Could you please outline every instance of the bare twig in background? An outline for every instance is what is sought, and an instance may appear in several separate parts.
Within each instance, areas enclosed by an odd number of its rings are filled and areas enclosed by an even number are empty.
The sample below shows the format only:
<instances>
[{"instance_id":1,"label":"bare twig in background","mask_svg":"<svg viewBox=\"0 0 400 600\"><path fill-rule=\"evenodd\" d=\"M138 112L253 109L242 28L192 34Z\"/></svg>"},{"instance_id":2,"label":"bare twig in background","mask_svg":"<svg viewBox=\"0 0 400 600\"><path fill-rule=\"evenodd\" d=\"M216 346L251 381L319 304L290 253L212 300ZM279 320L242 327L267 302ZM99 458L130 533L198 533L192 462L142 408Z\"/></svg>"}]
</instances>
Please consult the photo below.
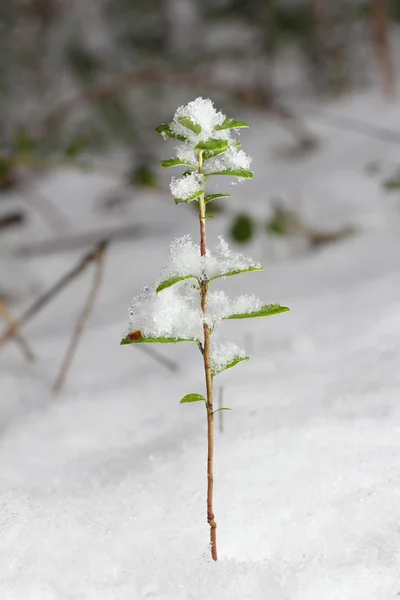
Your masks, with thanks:
<instances>
[{"instance_id":1,"label":"bare twig in background","mask_svg":"<svg viewBox=\"0 0 400 600\"><path fill-rule=\"evenodd\" d=\"M193 69L177 68L163 62L159 62L128 73L120 74L104 82L97 83L83 92L62 103L47 116L42 129L42 137L46 137L56 129L72 114L83 109L88 105L126 92L135 86L152 85L167 85L191 87L200 93L224 93L242 103L254 108L268 111L280 119L281 123L289 129L292 134L303 141L304 145L311 146L315 144L315 139L306 129L297 116L279 102L272 90L267 91L258 87L238 89L229 84L225 84Z\"/></svg>"},{"instance_id":2,"label":"bare twig in background","mask_svg":"<svg viewBox=\"0 0 400 600\"><path fill-rule=\"evenodd\" d=\"M302 112L305 117L310 120L322 122L328 126L353 132L386 142L398 145L400 144L400 131L394 131L392 129L370 123L349 117L331 113L314 105L313 106L301 103L296 103L295 111Z\"/></svg>"},{"instance_id":3,"label":"bare twig in background","mask_svg":"<svg viewBox=\"0 0 400 600\"><path fill-rule=\"evenodd\" d=\"M139 345L135 345L135 349L142 351L146 354L152 358L157 362L165 367L169 370L176 373L179 369L179 365L174 361L166 357L162 354L156 350L152 348L150 348L143 344Z\"/></svg>"},{"instance_id":4,"label":"bare twig in background","mask_svg":"<svg viewBox=\"0 0 400 600\"><path fill-rule=\"evenodd\" d=\"M103 240L91 251L84 256L73 269L69 271L62 277L46 292L37 299L23 314L20 318L13 322L0 337L0 349L18 334L20 329L37 314L75 278L84 271L87 266L94 261L100 248L105 242Z\"/></svg>"},{"instance_id":5,"label":"bare twig in background","mask_svg":"<svg viewBox=\"0 0 400 600\"><path fill-rule=\"evenodd\" d=\"M28 343L24 339L21 335L17 334L15 336L15 341L19 346L23 355L28 362L32 362L35 360L35 356ZM0 315L9 327L13 327L15 322L8 307L6 303L3 299L0 299Z\"/></svg>"},{"instance_id":6,"label":"bare twig in background","mask_svg":"<svg viewBox=\"0 0 400 600\"><path fill-rule=\"evenodd\" d=\"M54 393L59 393L61 390L66 378L74 357L86 323L93 309L95 301L101 285L104 268L104 259L106 250L108 246L108 241L102 241L97 247L92 254L92 261L95 265L95 271L92 286L90 290L85 303L76 323L71 339L70 343L61 366L60 370L53 387Z\"/></svg>"},{"instance_id":7,"label":"bare twig in background","mask_svg":"<svg viewBox=\"0 0 400 600\"><path fill-rule=\"evenodd\" d=\"M97 260L98 253L105 251L100 249L111 240L103 240L96 245L94 249L85 255L74 268L69 271L55 284L32 304L19 319L8 323L8 327L0 338L0 349L11 340L17 338L21 328L43 309L53 299L91 263ZM172 371L178 371L178 365L155 350L144 347L138 348L156 361ZM95 296L97 292L94 293L92 287L92 292Z\"/></svg>"},{"instance_id":8,"label":"bare twig in background","mask_svg":"<svg viewBox=\"0 0 400 600\"><path fill-rule=\"evenodd\" d=\"M373 39L381 70L382 76L382 85L384 94L389 98L394 98L396 90L396 82L395 67L389 41L389 28L387 11L388 9L386 0L371 0L371 7L372 29Z\"/></svg>"},{"instance_id":9,"label":"bare twig in background","mask_svg":"<svg viewBox=\"0 0 400 600\"><path fill-rule=\"evenodd\" d=\"M150 229L144 225L134 224L111 229L92 231L77 234L66 237L59 237L21 246L17 251L17 255L22 256L34 256L74 250L93 244L101 240L106 238L113 242L131 238L139 238L153 234L158 234L160 231L153 227Z\"/></svg>"},{"instance_id":10,"label":"bare twig in background","mask_svg":"<svg viewBox=\"0 0 400 600\"><path fill-rule=\"evenodd\" d=\"M25 219L25 215L23 213L19 212L12 212L0 217L0 230L2 229L6 229L10 227L13 227L17 225L23 224L23 223Z\"/></svg>"},{"instance_id":11,"label":"bare twig in background","mask_svg":"<svg viewBox=\"0 0 400 600\"><path fill-rule=\"evenodd\" d=\"M40 191L32 184L32 181L20 181L17 186L16 190L24 201L41 215L55 233L59 233L67 231L70 227L67 219L61 211Z\"/></svg>"},{"instance_id":12,"label":"bare twig in background","mask_svg":"<svg viewBox=\"0 0 400 600\"><path fill-rule=\"evenodd\" d=\"M347 226L334 230L330 231L326 230L318 230L314 228L309 228L304 232L308 239L312 249L316 249L328 244L334 243L341 240L353 235L357 231L351 226Z\"/></svg>"}]
</instances>

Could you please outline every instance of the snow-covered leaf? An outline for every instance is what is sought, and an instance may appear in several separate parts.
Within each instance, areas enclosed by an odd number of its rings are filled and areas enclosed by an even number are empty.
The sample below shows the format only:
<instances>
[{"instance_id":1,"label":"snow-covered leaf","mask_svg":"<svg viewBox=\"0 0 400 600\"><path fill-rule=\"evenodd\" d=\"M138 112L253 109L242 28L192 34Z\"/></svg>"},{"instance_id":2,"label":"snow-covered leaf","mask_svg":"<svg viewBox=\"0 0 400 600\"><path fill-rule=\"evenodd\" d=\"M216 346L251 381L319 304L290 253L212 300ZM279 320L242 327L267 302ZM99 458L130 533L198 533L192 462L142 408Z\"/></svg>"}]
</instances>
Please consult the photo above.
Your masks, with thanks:
<instances>
[{"instance_id":1,"label":"snow-covered leaf","mask_svg":"<svg viewBox=\"0 0 400 600\"><path fill-rule=\"evenodd\" d=\"M207 176L214 175L223 175L232 176L240 178L253 178L253 172L249 170L241 169L228 169L224 170L207 173Z\"/></svg>"},{"instance_id":2,"label":"snow-covered leaf","mask_svg":"<svg viewBox=\"0 0 400 600\"><path fill-rule=\"evenodd\" d=\"M224 122L220 125L215 126L215 130L224 130L229 129L244 128L248 128L248 124L244 122L234 120L234 119L230 118L226 118Z\"/></svg>"},{"instance_id":3,"label":"snow-covered leaf","mask_svg":"<svg viewBox=\"0 0 400 600\"><path fill-rule=\"evenodd\" d=\"M223 148L218 150L212 151L204 151L203 156L203 160L206 161L210 159L218 156L226 152L228 148Z\"/></svg>"},{"instance_id":4,"label":"snow-covered leaf","mask_svg":"<svg viewBox=\"0 0 400 600\"><path fill-rule=\"evenodd\" d=\"M176 203L184 201L185 202L189 202L195 199L204 193L205 179L203 175L196 172L190 172L189 174L185 174L179 178L172 178L170 185L170 189Z\"/></svg>"},{"instance_id":5,"label":"snow-covered leaf","mask_svg":"<svg viewBox=\"0 0 400 600\"><path fill-rule=\"evenodd\" d=\"M184 116L182 117L178 117L177 120L180 124L194 132L194 133L199 134L201 133L202 127L199 125L193 122L189 117Z\"/></svg>"},{"instance_id":6,"label":"snow-covered leaf","mask_svg":"<svg viewBox=\"0 0 400 600\"><path fill-rule=\"evenodd\" d=\"M170 287L175 284L181 281L193 278L197 279L198 278L194 275L188 275L184 276L179 276L173 277L163 281L157 286L156 291L158 293L163 290Z\"/></svg>"},{"instance_id":7,"label":"snow-covered leaf","mask_svg":"<svg viewBox=\"0 0 400 600\"><path fill-rule=\"evenodd\" d=\"M182 203L187 203L191 202L196 199L200 197L204 192L203 190L199 190L192 195L187 198L174 198L174 200L175 204Z\"/></svg>"},{"instance_id":8,"label":"snow-covered leaf","mask_svg":"<svg viewBox=\"0 0 400 600\"><path fill-rule=\"evenodd\" d=\"M130 339L128 337L121 339L120 345L124 345L142 343L170 343L189 342L193 342L198 343L197 340L191 339L175 338L159 337L161 338L148 337L150 338L143 337L139 339Z\"/></svg>"},{"instance_id":9,"label":"snow-covered leaf","mask_svg":"<svg viewBox=\"0 0 400 600\"><path fill-rule=\"evenodd\" d=\"M196 168L195 165L191 164L191 163L184 161L178 158L173 158L165 160L164 159L160 161L161 166L165 168L168 168L178 166L187 166L191 167Z\"/></svg>"},{"instance_id":10,"label":"snow-covered leaf","mask_svg":"<svg viewBox=\"0 0 400 600\"><path fill-rule=\"evenodd\" d=\"M196 150L215 151L220 151L222 152L228 149L229 144L227 140L216 139L214 138L210 138L206 140L199 142L195 147Z\"/></svg>"},{"instance_id":11,"label":"snow-covered leaf","mask_svg":"<svg viewBox=\"0 0 400 600\"><path fill-rule=\"evenodd\" d=\"M154 130L164 138L169 137L175 139L177 139L184 142L187 142L187 138L185 136L175 133L171 128L169 124L162 124Z\"/></svg>"},{"instance_id":12,"label":"snow-covered leaf","mask_svg":"<svg viewBox=\"0 0 400 600\"><path fill-rule=\"evenodd\" d=\"M206 402L206 400L202 395L194 393L190 394L188 394L183 397L180 402L181 403L203 402Z\"/></svg>"},{"instance_id":13,"label":"snow-covered leaf","mask_svg":"<svg viewBox=\"0 0 400 600\"><path fill-rule=\"evenodd\" d=\"M231 276L243 273L255 271L260 271L265 270L263 266L252 266L242 269L238 269L223 273L215 276L210 279L210 281L220 278L224 277Z\"/></svg>"},{"instance_id":14,"label":"snow-covered leaf","mask_svg":"<svg viewBox=\"0 0 400 600\"><path fill-rule=\"evenodd\" d=\"M265 317L283 313L289 311L290 309L286 307L282 306L278 304L272 304L270 305L265 305L258 310L251 312L233 314L227 317L224 317L224 319L239 319L250 318Z\"/></svg>"},{"instance_id":15,"label":"snow-covered leaf","mask_svg":"<svg viewBox=\"0 0 400 600\"><path fill-rule=\"evenodd\" d=\"M232 198L233 196L233 195L225 193L215 193L217 194L212 194L205 196L205 202L206 204L214 200L221 198Z\"/></svg>"},{"instance_id":16,"label":"snow-covered leaf","mask_svg":"<svg viewBox=\"0 0 400 600\"><path fill-rule=\"evenodd\" d=\"M213 376L214 376L230 368L232 368L238 364L246 360L249 360L249 356L241 357L238 356L234 358L224 366L218 370L212 372Z\"/></svg>"}]
</instances>

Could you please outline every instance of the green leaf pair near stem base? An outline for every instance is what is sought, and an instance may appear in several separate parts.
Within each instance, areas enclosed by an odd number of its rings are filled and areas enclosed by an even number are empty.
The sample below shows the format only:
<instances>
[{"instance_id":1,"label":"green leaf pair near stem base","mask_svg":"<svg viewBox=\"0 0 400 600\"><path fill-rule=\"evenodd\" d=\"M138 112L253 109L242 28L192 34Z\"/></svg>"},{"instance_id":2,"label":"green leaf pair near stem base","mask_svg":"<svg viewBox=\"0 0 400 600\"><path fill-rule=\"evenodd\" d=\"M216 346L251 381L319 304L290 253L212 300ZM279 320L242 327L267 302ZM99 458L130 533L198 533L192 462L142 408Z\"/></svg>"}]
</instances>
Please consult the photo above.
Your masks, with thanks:
<instances>
[{"instance_id":1,"label":"green leaf pair near stem base","mask_svg":"<svg viewBox=\"0 0 400 600\"><path fill-rule=\"evenodd\" d=\"M202 402L206 403L206 398L200 394L192 393L193 394L188 394L183 397L180 402L181 404L184 403ZM232 409L227 407L222 407L213 411L213 416L216 412L221 411L232 411Z\"/></svg>"}]
</instances>

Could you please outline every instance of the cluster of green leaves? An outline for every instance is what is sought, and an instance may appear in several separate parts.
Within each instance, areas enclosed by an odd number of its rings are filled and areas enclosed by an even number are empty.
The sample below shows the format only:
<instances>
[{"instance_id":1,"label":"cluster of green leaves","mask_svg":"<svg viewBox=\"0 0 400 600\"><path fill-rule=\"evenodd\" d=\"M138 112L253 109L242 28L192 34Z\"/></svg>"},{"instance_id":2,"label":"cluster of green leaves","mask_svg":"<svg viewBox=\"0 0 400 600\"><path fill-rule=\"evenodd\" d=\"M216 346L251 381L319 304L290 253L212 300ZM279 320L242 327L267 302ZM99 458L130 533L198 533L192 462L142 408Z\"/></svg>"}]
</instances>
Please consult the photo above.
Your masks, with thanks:
<instances>
[{"instance_id":1,"label":"cluster of green leaves","mask_svg":"<svg viewBox=\"0 0 400 600\"><path fill-rule=\"evenodd\" d=\"M227 151L229 147L229 141L211 137L204 141L192 143L189 136L178 134L173 130L170 124L163 124L156 128L156 132L165 138L169 137L192 145L203 165L208 160ZM276 304L263 306L258 310L228 315L224 320L267 317L287 312L289 308ZM128 336L122 340L121 344L152 343L175 343L193 341L199 345L200 351L205 352L200 341L178 338L150 338L142 337L141 332L136 332L132 335ZM200 293L200 284L205 281L200 279L195 275L190 275L172 277L159 283L156 294L184 280L194 279ZM175 198L175 202L192 202L201 198L207 205L215 199L231 197L231 194L217 194L205 195L205 190L202 189L191 197L184 199ZM200 172L199 163L193 164L183 161L177 158L172 158L167 160L162 160L161 164L164 168L179 167L188 167L192 170L187 173ZM205 180L214 175L228 175L240 178L253 178L253 172L242 169L229 169L225 171L207 174ZM216 130L233 129L248 127L246 123L232 119L226 119L223 123L215 128ZM183 117L179 119L180 124L197 135L201 133L201 126L187 117ZM208 287L213 280L225 276L231 276L250 271L262 270L262 267L251 267L236 270L205 280ZM249 358L236 356L221 369L212 373L213 377L223 371L233 367ZM181 403L206 402L204 396L197 394L189 394L182 398Z\"/></svg>"},{"instance_id":2,"label":"cluster of green leaves","mask_svg":"<svg viewBox=\"0 0 400 600\"><path fill-rule=\"evenodd\" d=\"M202 153L202 158L205 163L209 160L222 154L228 150L229 146L229 141L210 137L206 141L201 141L194 146L194 151ZM242 179L248 179L253 177L253 173L249 170L239 168L235 169L228 168L222 171L210 172L205 175L205 182L210 177L214 175L221 175L235 177ZM176 139L182 142L190 143L189 138L184 135L174 132L170 124L162 124L156 128L156 132L165 137ZM196 171L197 165L189 163L175 157L170 159L161 161L161 166L165 168L185 166L190 168L182 175L184 176ZM215 127L215 131L244 128L248 127L247 123L227 118L222 124ZM201 125L194 123L189 117L181 117L178 120L183 126L197 134L201 134ZM188 198L174 198L175 203L188 203L198 199L203 193L202 189ZM208 204L216 199L232 197L232 194L212 194L205 196L205 203ZM240 146L240 142L236 139L232 144L237 147Z\"/></svg>"}]
</instances>

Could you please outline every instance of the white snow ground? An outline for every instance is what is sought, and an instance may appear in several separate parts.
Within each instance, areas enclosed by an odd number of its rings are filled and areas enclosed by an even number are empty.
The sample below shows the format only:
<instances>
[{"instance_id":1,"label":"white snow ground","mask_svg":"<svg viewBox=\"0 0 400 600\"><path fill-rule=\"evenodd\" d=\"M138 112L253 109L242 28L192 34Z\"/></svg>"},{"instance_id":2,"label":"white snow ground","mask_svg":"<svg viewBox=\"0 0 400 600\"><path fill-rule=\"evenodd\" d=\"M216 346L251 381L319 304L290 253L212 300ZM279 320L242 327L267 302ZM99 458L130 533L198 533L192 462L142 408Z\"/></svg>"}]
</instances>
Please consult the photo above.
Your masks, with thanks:
<instances>
[{"instance_id":1,"label":"white snow ground","mask_svg":"<svg viewBox=\"0 0 400 600\"><path fill-rule=\"evenodd\" d=\"M145 192L122 214L111 218L92 211L93 200L116 184L109 176L59 172L41 183L41 189L51 195L81 230L107 222L155 222L158 235L110 248L103 288L62 395L55 399L49 392L89 280L87 276L74 284L25 330L41 361L27 367L12 344L0 355L0 600L390 600L400 591L400 202L383 192L378 179L365 172L365 164L377 159L390 168L399 160L399 147L358 135L321 126L315 127L323 142L321 150L296 162L283 161L272 150L289 139L279 128L259 116L249 115L250 132L242 134L245 149L253 158L255 180L233 188L238 200L230 201L233 211L245 205L265 220L272 196L282 193L292 203L301 202L309 222L322 227L356 224L360 234L315 253L278 260L271 257L271 245L262 239L243 251L264 263L266 271L239 276L218 284L232 292L253 292L267 301L291 306L291 312L271 319L224 324L230 338L247 347L252 360L216 377L216 389L224 385L224 404L235 410L224 414L224 431L216 434L215 512L218 525L219 563L210 561L205 510L205 417L203 405L178 405L184 394L204 391L200 357L194 343L159 350L180 363L178 374L166 370L136 348L118 346L126 330L128 305L133 295L159 272L172 237L190 232L196 240L197 220L190 208L174 205L165 179L165 194ZM382 104L378 95L368 94L333 105L329 109L400 130L399 107ZM32 259L24 267L45 288L77 259L79 252ZM209 222L210 242L226 232L223 218ZM36 216L32 226L15 245L44 235Z\"/></svg>"}]
</instances>

